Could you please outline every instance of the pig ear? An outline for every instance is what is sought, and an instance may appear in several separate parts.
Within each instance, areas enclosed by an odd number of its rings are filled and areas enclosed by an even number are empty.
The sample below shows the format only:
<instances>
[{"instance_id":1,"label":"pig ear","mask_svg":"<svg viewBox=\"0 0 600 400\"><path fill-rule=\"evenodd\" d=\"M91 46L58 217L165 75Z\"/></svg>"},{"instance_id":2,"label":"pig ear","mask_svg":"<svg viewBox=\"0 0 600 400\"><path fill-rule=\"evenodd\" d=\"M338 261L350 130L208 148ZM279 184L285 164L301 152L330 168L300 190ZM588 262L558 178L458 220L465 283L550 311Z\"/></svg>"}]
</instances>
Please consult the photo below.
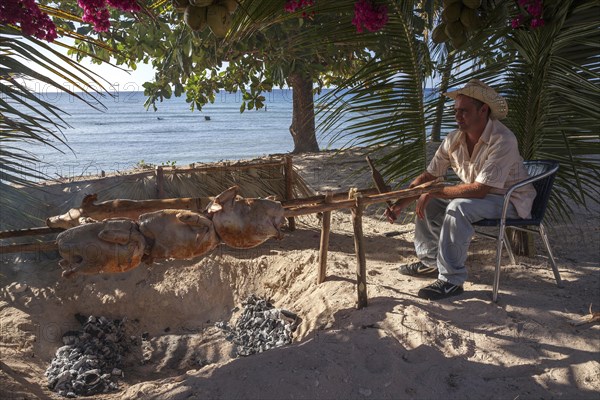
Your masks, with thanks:
<instances>
[{"instance_id":1,"label":"pig ear","mask_svg":"<svg viewBox=\"0 0 600 400\"><path fill-rule=\"evenodd\" d=\"M128 231L109 229L106 228L98 233L98 238L106 242L118 244L123 245L127 244L130 240L130 232Z\"/></svg>"},{"instance_id":2,"label":"pig ear","mask_svg":"<svg viewBox=\"0 0 600 400\"><path fill-rule=\"evenodd\" d=\"M184 211L177 214L176 216L179 221L188 225L195 226L202 226L206 225L207 219L199 214L192 212L188 211Z\"/></svg>"},{"instance_id":3,"label":"pig ear","mask_svg":"<svg viewBox=\"0 0 600 400\"><path fill-rule=\"evenodd\" d=\"M218 202L216 198L213 202L210 203L207 209L207 210L209 213L213 213L219 211L223 209L222 205L219 203Z\"/></svg>"},{"instance_id":4,"label":"pig ear","mask_svg":"<svg viewBox=\"0 0 600 400\"><path fill-rule=\"evenodd\" d=\"M232 186L218 195L215 199L214 201L215 203L224 204L233 201L236 197L239 191L239 187L237 186Z\"/></svg>"}]
</instances>

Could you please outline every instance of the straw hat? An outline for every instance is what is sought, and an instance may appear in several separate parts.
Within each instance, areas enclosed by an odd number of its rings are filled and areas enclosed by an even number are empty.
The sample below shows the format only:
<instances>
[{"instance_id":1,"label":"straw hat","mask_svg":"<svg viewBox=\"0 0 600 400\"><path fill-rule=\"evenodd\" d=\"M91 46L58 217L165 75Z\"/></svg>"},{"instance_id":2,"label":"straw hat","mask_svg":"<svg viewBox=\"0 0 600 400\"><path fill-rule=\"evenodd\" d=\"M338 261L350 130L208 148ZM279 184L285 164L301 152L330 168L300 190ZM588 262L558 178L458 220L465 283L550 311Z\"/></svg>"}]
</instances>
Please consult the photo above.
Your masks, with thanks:
<instances>
[{"instance_id":1,"label":"straw hat","mask_svg":"<svg viewBox=\"0 0 600 400\"><path fill-rule=\"evenodd\" d=\"M463 88L443 94L455 100L458 95L464 95L478 100L488 105L491 111L490 116L491 119L501 119L505 118L508 112L508 106L506 100L501 96L492 88L481 81L477 79L471 79Z\"/></svg>"}]
</instances>

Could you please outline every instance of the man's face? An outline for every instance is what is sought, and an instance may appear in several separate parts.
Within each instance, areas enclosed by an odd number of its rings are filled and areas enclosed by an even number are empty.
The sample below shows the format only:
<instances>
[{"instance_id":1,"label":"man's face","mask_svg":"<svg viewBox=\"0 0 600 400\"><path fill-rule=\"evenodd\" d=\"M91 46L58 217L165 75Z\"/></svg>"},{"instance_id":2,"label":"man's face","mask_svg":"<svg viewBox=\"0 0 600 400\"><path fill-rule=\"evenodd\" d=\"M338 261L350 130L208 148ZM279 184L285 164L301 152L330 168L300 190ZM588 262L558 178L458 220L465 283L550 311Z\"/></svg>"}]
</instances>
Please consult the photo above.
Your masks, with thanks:
<instances>
[{"instance_id":1,"label":"man's face","mask_svg":"<svg viewBox=\"0 0 600 400\"><path fill-rule=\"evenodd\" d=\"M487 122L487 118L489 106L485 104L479 108L472 98L462 95L460 95L456 98L454 108L455 116L459 129L467 133L480 133L484 129Z\"/></svg>"}]
</instances>

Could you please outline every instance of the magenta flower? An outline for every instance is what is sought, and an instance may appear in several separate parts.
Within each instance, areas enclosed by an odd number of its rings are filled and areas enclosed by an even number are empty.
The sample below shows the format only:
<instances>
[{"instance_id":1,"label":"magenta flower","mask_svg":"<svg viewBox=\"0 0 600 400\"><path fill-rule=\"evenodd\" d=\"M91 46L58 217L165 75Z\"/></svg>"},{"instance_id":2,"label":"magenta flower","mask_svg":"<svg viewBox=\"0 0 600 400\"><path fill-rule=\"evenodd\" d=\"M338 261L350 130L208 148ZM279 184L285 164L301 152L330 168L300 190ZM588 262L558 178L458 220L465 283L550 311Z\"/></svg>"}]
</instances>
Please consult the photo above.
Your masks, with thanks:
<instances>
[{"instance_id":1,"label":"magenta flower","mask_svg":"<svg viewBox=\"0 0 600 400\"><path fill-rule=\"evenodd\" d=\"M284 10L287 12L292 13L299 9L301 9L314 5L314 0L287 0L284 6Z\"/></svg>"},{"instance_id":2,"label":"magenta flower","mask_svg":"<svg viewBox=\"0 0 600 400\"><path fill-rule=\"evenodd\" d=\"M513 29L521 27L525 23L525 19L529 20L530 18L529 26L533 29L541 27L545 25L545 22L543 18L543 0L518 0L518 4L522 9L521 13L511 20L511 25Z\"/></svg>"},{"instance_id":3,"label":"magenta flower","mask_svg":"<svg viewBox=\"0 0 600 400\"><path fill-rule=\"evenodd\" d=\"M135 12L142 10L136 0L78 0L78 5L83 9L84 13L82 20L89 23L93 24L95 31L100 32L108 31L110 24L109 20L110 16L110 13L107 6L109 5L114 8L124 11Z\"/></svg>"},{"instance_id":4,"label":"magenta flower","mask_svg":"<svg viewBox=\"0 0 600 400\"><path fill-rule=\"evenodd\" d=\"M543 7L541 1L539 1L529 5L527 8L527 12L534 17L541 17L543 9Z\"/></svg>"},{"instance_id":5,"label":"magenta flower","mask_svg":"<svg viewBox=\"0 0 600 400\"><path fill-rule=\"evenodd\" d=\"M530 23L530 27L535 29L536 28L541 27L545 25L545 21L541 18L533 18Z\"/></svg>"},{"instance_id":6,"label":"magenta flower","mask_svg":"<svg viewBox=\"0 0 600 400\"><path fill-rule=\"evenodd\" d=\"M514 17L511 22L511 26L514 30L515 29L521 26L523 22L523 15L519 15L515 17Z\"/></svg>"},{"instance_id":7,"label":"magenta flower","mask_svg":"<svg viewBox=\"0 0 600 400\"><path fill-rule=\"evenodd\" d=\"M110 27L109 18L110 16L105 0L78 0L78 5L83 9L84 13L82 17L83 21L94 25L94 30L99 32L103 32L108 31L109 25Z\"/></svg>"},{"instance_id":8,"label":"magenta flower","mask_svg":"<svg viewBox=\"0 0 600 400\"><path fill-rule=\"evenodd\" d=\"M56 26L47 14L42 12L33 0L3 0L0 4L0 23L20 26L21 30L24 35L30 35L46 41L51 42L57 37Z\"/></svg>"},{"instance_id":9,"label":"magenta flower","mask_svg":"<svg viewBox=\"0 0 600 400\"><path fill-rule=\"evenodd\" d=\"M384 5L376 6L372 0L360 0L356 2L354 7L355 15L351 23L355 25L358 33L362 33L364 28L372 32L378 31L384 27L388 20L388 16L387 7Z\"/></svg>"}]
</instances>

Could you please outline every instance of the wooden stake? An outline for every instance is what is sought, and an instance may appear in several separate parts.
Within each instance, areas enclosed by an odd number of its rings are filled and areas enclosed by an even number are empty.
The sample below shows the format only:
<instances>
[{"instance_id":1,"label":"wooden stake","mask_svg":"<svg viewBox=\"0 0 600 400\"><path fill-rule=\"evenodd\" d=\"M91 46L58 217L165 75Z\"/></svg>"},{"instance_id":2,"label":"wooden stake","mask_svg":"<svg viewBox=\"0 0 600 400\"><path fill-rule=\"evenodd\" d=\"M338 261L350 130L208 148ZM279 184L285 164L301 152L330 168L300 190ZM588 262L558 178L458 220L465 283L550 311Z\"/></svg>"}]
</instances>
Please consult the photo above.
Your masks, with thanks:
<instances>
[{"instance_id":1,"label":"wooden stake","mask_svg":"<svg viewBox=\"0 0 600 400\"><path fill-rule=\"evenodd\" d=\"M294 175L293 173L292 158L291 156L284 156L284 171L285 193L285 200L289 200L293 199ZM295 223L295 219L292 215L286 219L288 219L288 224L290 231L294 231L296 228Z\"/></svg>"},{"instance_id":2,"label":"wooden stake","mask_svg":"<svg viewBox=\"0 0 600 400\"><path fill-rule=\"evenodd\" d=\"M164 174L163 167L161 166L156 166L155 172L156 180L156 197L157 199L161 199L165 197L164 188Z\"/></svg>"},{"instance_id":3,"label":"wooden stake","mask_svg":"<svg viewBox=\"0 0 600 400\"><path fill-rule=\"evenodd\" d=\"M367 301L366 262L364 240L362 226L362 218L364 207L364 200L360 194L358 194L355 199L356 205L352 209L355 250L357 257L357 293L358 297L357 308L361 309L367 306L368 300Z\"/></svg>"},{"instance_id":4,"label":"wooden stake","mask_svg":"<svg viewBox=\"0 0 600 400\"><path fill-rule=\"evenodd\" d=\"M428 193L438 191L444 186L440 184L435 185L419 186L414 188L379 194L363 196L363 206L384 202L388 200L394 200L418 196L424 193ZM325 205L322 201L314 202L320 204L302 206L287 208L287 205L284 205L285 210L284 215L286 217L304 215L314 213L341 209L345 208L349 209L355 207L355 199L335 201Z\"/></svg>"},{"instance_id":5,"label":"wooden stake","mask_svg":"<svg viewBox=\"0 0 600 400\"><path fill-rule=\"evenodd\" d=\"M53 233L59 233L65 230L62 228L38 227L33 228L29 228L17 230L13 230L3 231L0 232L0 239L15 237L31 236L42 235Z\"/></svg>"},{"instance_id":6,"label":"wooden stake","mask_svg":"<svg viewBox=\"0 0 600 400\"><path fill-rule=\"evenodd\" d=\"M331 211L325 211L322 215L322 224L320 244L319 261L319 267L317 280L317 284L324 282L326 278L327 260L329 241L331 221ZM325 197L325 203L330 202L332 197L332 193L328 191Z\"/></svg>"},{"instance_id":7,"label":"wooden stake","mask_svg":"<svg viewBox=\"0 0 600 400\"><path fill-rule=\"evenodd\" d=\"M16 253L27 252L35 252L42 251L57 250L59 245L54 241L48 241L44 242L28 243L21 244L17 244L2 246L0 246L0 254Z\"/></svg>"}]
</instances>

